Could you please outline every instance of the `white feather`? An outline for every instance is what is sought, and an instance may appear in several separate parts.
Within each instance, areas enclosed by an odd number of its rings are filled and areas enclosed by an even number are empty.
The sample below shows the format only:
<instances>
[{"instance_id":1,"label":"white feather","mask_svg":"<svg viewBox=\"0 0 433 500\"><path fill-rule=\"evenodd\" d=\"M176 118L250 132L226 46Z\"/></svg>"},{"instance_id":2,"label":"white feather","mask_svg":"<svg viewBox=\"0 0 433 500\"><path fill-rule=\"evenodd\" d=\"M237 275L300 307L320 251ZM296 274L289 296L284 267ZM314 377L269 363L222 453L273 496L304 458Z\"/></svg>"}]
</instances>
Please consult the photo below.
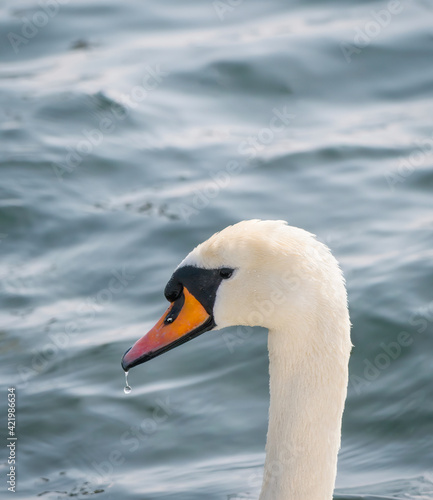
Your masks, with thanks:
<instances>
[{"instance_id":1,"label":"white feather","mask_svg":"<svg viewBox=\"0 0 433 500\"><path fill-rule=\"evenodd\" d=\"M261 326L269 329L268 342L270 366L270 405L264 476L260 500L331 500L336 474L337 457L341 435L341 422L348 381L348 362L351 348L350 325L344 279L337 262L328 249L311 234L301 229L289 226L283 221L249 220L233 225L214 235L191 252L180 265L193 265L206 268L231 267L236 269L231 279L223 281L218 289L214 310L217 329L235 325Z\"/></svg>"}]
</instances>

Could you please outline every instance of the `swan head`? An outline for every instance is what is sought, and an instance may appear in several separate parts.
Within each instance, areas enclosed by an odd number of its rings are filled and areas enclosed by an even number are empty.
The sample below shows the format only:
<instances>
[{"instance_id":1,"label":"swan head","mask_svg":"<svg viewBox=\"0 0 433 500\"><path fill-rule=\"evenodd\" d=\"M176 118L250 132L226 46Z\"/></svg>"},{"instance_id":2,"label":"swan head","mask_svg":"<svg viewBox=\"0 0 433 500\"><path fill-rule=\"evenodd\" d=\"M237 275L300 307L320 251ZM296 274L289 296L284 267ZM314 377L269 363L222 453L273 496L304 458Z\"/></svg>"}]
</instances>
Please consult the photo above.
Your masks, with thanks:
<instances>
[{"instance_id":1,"label":"swan head","mask_svg":"<svg viewBox=\"0 0 433 500\"><path fill-rule=\"evenodd\" d=\"M348 321L344 281L337 263L326 246L306 231L288 225L283 221L248 220L230 226L215 234L192 250L176 269L165 288L165 297L170 303L169 308L153 328L127 351L122 360L122 367L126 371L208 331L238 325L266 327L271 331L286 332L286 342L293 345L312 345L325 339L308 338L311 333L320 331L321 313L327 311Z\"/></svg>"}]
</instances>

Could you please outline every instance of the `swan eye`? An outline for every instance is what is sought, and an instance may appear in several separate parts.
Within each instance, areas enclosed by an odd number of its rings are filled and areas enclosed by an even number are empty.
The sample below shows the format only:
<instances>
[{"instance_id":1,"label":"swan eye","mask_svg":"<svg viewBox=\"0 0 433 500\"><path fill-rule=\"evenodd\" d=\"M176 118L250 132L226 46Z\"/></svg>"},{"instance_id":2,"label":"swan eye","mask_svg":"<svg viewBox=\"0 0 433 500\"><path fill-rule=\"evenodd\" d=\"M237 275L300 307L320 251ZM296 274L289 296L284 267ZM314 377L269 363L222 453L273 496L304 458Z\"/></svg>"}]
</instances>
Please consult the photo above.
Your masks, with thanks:
<instances>
[{"instance_id":1,"label":"swan eye","mask_svg":"<svg viewBox=\"0 0 433 500\"><path fill-rule=\"evenodd\" d=\"M232 276L233 272L233 269L227 268L221 268L219 271L220 277L223 279L228 279Z\"/></svg>"}]
</instances>

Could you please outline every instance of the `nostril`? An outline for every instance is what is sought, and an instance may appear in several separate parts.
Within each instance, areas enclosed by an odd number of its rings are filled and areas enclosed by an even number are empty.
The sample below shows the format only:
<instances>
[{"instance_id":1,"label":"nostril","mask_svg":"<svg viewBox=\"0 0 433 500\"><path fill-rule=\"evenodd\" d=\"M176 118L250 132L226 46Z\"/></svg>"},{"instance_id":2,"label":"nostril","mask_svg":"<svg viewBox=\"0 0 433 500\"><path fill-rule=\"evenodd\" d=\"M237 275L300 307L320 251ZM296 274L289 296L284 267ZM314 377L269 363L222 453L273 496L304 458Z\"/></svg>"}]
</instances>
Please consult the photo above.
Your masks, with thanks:
<instances>
[{"instance_id":1,"label":"nostril","mask_svg":"<svg viewBox=\"0 0 433 500\"><path fill-rule=\"evenodd\" d=\"M173 301L171 307L170 305L168 313L166 316L164 320L164 324L167 325L174 322L177 318L181 311L184 305L185 301L185 297L183 293L181 293L181 295L177 299Z\"/></svg>"}]
</instances>

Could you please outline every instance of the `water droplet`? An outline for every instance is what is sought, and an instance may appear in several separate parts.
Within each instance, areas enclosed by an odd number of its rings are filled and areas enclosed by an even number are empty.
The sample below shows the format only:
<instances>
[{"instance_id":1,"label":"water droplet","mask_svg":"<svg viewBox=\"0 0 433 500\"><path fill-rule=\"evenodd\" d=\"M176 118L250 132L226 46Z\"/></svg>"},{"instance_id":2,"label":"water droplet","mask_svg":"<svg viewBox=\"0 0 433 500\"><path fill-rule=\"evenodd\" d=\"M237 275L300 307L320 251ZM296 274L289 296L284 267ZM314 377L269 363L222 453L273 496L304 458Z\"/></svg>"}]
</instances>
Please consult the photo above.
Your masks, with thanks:
<instances>
[{"instance_id":1,"label":"water droplet","mask_svg":"<svg viewBox=\"0 0 433 500\"><path fill-rule=\"evenodd\" d=\"M126 384L124 388L124 392L125 394L129 394L132 390L128 383L128 371L126 371L125 374L125 382Z\"/></svg>"}]
</instances>

